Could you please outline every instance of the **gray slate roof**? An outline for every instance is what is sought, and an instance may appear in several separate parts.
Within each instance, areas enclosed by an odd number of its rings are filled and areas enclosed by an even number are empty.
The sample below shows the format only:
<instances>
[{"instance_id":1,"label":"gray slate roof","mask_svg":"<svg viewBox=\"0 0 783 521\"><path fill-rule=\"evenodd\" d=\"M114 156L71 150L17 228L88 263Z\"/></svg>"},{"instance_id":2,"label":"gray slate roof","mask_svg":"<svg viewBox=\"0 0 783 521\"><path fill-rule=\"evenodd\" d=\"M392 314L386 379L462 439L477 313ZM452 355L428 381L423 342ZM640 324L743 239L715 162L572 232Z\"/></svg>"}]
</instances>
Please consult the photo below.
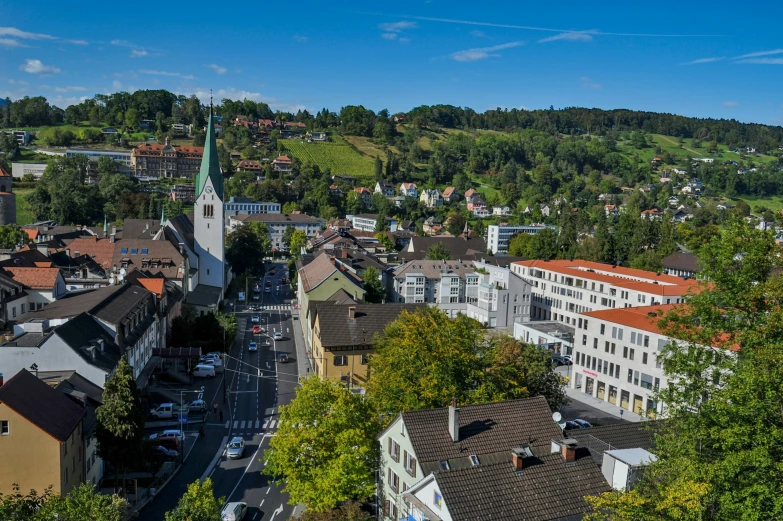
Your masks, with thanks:
<instances>
[{"instance_id":1,"label":"gray slate roof","mask_svg":"<svg viewBox=\"0 0 783 521\"><path fill-rule=\"evenodd\" d=\"M48 319L74 317L85 312L111 324L118 324L126 315L152 295L146 289L129 284L113 285L58 300L50 304L41 310L31 314L29 319Z\"/></svg>"},{"instance_id":2,"label":"gray slate roof","mask_svg":"<svg viewBox=\"0 0 783 521\"><path fill-rule=\"evenodd\" d=\"M429 260L417 260L408 262L394 270L394 279L403 279L409 274L421 274L427 278L432 279L440 279L443 274L455 274L464 279L466 274L475 272L475 268L472 262L466 261L458 262L455 260L451 261Z\"/></svg>"},{"instance_id":3,"label":"gray slate roof","mask_svg":"<svg viewBox=\"0 0 783 521\"><path fill-rule=\"evenodd\" d=\"M701 271L701 268L698 263L698 259L696 255L689 253L675 252L662 259L662 267L686 271L691 271L697 273Z\"/></svg>"},{"instance_id":4,"label":"gray slate roof","mask_svg":"<svg viewBox=\"0 0 783 521\"><path fill-rule=\"evenodd\" d=\"M599 494L610 490L599 468L593 461L586 449L578 449L576 463L567 467L559 453L542 455L524 460L526 467L521 473L515 472L511 462L510 447L506 461L487 465L482 464L461 469L438 473L437 482L453 521L467 521L522 520L527 521L578 520L590 509L583 496Z\"/></svg>"},{"instance_id":5,"label":"gray slate roof","mask_svg":"<svg viewBox=\"0 0 783 521\"><path fill-rule=\"evenodd\" d=\"M607 447L603 450L639 448L649 450L653 448L655 433L662 424L660 420L658 421L633 422L601 426L584 429L567 430L567 436L576 439L583 445L595 445L589 443L587 438L591 437L610 445L611 448Z\"/></svg>"},{"instance_id":6,"label":"gray slate roof","mask_svg":"<svg viewBox=\"0 0 783 521\"><path fill-rule=\"evenodd\" d=\"M324 302L318 304L317 315L320 326L320 339L323 347L328 348L347 346L365 346L371 344L375 333L382 333L386 326L398 318L403 311L414 312L416 309L427 306L423 304L400 304L396 303L380 304L345 305ZM349 308L355 308L355 320L349 320Z\"/></svg>"},{"instance_id":7,"label":"gray slate roof","mask_svg":"<svg viewBox=\"0 0 783 521\"><path fill-rule=\"evenodd\" d=\"M85 415L85 410L61 392L54 389L23 368L0 388L0 401L56 439L62 442L66 441Z\"/></svg>"},{"instance_id":8,"label":"gray slate roof","mask_svg":"<svg viewBox=\"0 0 783 521\"><path fill-rule=\"evenodd\" d=\"M87 313L82 313L54 329L54 333L73 349L76 353L88 363L110 373L117 365L122 355L122 350L114 342L114 338ZM87 347L91 345L91 341L103 340L104 344L103 352L98 348L88 350Z\"/></svg>"},{"instance_id":9,"label":"gray slate roof","mask_svg":"<svg viewBox=\"0 0 783 521\"><path fill-rule=\"evenodd\" d=\"M543 396L531 398L464 406L459 410L459 442L453 442L448 431L448 408L443 408L404 412L402 414L415 453L424 470L429 472L425 463L430 462L449 461L452 468L451 460L468 460L469 455L476 455L506 452L523 444L528 444L534 451L544 448L548 451L552 440L563 439L559 426L551 419L552 412Z\"/></svg>"},{"instance_id":10,"label":"gray slate roof","mask_svg":"<svg viewBox=\"0 0 783 521\"><path fill-rule=\"evenodd\" d=\"M423 237L416 236L411 237L409 245L401 252L399 256L401 260L406 261L422 259L426 258L429 248L436 243L442 243L450 253L450 257L453 261L457 259L464 260L477 260L487 256L487 246L486 241L482 238L474 237L466 240L460 237L443 237L439 236L431 237ZM409 251L412 247L413 251Z\"/></svg>"}]
</instances>

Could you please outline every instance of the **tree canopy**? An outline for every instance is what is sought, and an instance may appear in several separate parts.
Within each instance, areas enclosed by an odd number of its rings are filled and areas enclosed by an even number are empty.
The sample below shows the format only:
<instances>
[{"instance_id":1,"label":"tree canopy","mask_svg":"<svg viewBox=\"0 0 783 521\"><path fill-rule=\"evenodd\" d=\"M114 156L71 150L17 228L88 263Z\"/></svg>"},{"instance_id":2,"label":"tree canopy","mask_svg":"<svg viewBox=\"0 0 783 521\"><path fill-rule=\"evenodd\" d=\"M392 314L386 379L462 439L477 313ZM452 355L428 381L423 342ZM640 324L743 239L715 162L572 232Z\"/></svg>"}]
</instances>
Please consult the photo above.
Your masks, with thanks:
<instances>
[{"instance_id":1,"label":"tree canopy","mask_svg":"<svg viewBox=\"0 0 783 521\"><path fill-rule=\"evenodd\" d=\"M225 498L215 498L213 488L213 484L211 478L207 477L204 481L197 480L189 485L186 492L180 499L175 509L165 513L165 521L214 521L220 518L221 506L224 502Z\"/></svg>"}]
</instances>

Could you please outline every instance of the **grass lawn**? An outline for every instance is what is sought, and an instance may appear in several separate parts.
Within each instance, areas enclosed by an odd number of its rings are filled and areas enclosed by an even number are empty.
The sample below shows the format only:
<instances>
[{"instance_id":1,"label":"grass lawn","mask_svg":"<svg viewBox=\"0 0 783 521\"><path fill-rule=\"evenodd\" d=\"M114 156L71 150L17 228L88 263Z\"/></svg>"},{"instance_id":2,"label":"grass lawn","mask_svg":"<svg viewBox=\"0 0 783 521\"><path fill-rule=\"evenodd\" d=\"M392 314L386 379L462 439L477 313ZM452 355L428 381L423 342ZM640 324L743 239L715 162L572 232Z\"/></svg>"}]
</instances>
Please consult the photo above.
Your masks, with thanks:
<instances>
[{"instance_id":1,"label":"grass lawn","mask_svg":"<svg viewBox=\"0 0 783 521\"><path fill-rule=\"evenodd\" d=\"M300 159L303 163L307 162L317 165L323 170L329 168L332 174L338 174L355 176L363 181L368 181L374 178L374 156L365 155L355 149L345 141L338 138L335 142L315 143L308 143L300 140L282 139L277 142L285 150L287 155Z\"/></svg>"},{"instance_id":2,"label":"grass lawn","mask_svg":"<svg viewBox=\"0 0 783 521\"><path fill-rule=\"evenodd\" d=\"M777 158L773 156L761 155L748 156L741 158L739 154L732 152L725 144L718 144L718 153L707 153L707 142L702 142L702 148L693 147L693 139L689 138L684 139L681 147L678 138L656 134L652 134L653 139L657 146L679 159L684 159L694 157L705 157L714 158L716 162L731 161L742 161L746 163L753 162L757 164L776 162ZM629 141L618 141L618 150L630 159L636 154L642 162L648 163L658 155L655 151L655 147L649 146L639 150L632 146Z\"/></svg>"},{"instance_id":3,"label":"grass lawn","mask_svg":"<svg viewBox=\"0 0 783 521\"><path fill-rule=\"evenodd\" d=\"M762 206L768 208L774 212L777 212L783 209L783 196L762 197L742 196L737 198L745 201L752 209L756 206Z\"/></svg>"},{"instance_id":4,"label":"grass lawn","mask_svg":"<svg viewBox=\"0 0 783 521\"><path fill-rule=\"evenodd\" d=\"M14 192L16 195L16 214L17 224L22 225L29 224L34 222L33 215L31 210L24 197L25 196L33 191L33 189L15 189Z\"/></svg>"}]
</instances>

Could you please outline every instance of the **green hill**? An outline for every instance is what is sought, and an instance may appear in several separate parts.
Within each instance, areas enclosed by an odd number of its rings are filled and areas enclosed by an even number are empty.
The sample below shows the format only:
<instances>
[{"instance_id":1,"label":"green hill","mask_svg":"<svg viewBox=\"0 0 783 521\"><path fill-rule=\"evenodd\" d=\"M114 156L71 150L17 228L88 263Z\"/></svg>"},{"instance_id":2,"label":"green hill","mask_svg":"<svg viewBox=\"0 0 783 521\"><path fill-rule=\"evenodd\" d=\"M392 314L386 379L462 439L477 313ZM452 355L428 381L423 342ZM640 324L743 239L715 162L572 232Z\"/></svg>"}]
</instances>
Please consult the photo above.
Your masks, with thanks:
<instances>
[{"instance_id":1,"label":"green hill","mask_svg":"<svg viewBox=\"0 0 783 521\"><path fill-rule=\"evenodd\" d=\"M335 135L332 142L311 143L291 139L278 141L279 147L290 157L316 165L322 170L329 168L332 174L350 175L362 180L372 180L374 176L374 156L363 153L340 137Z\"/></svg>"}]
</instances>

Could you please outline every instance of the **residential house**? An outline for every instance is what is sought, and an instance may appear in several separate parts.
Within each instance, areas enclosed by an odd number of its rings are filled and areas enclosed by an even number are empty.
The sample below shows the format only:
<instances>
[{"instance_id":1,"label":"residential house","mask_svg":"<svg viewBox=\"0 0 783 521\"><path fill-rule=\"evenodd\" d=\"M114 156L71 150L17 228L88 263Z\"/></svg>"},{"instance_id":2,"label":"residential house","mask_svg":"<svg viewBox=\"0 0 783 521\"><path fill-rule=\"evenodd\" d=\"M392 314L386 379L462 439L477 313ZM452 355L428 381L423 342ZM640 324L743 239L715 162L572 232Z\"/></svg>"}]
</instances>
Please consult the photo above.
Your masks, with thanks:
<instances>
[{"instance_id":1,"label":"residential house","mask_svg":"<svg viewBox=\"0 0 783 521\"><path fill-rule=\"evenodd\" d=\"M467 204L471 201L473 197L479 195L478 191L472 188L470 188L464 193L465 201Z\"/></svg>"},{"instance_id":2,"label":"residential house","mask_svg":"<svg viewBox=\"0 0 783 521\"><path fill-rule=\"evenodd\" d=\"M395 197L396 193L394 185L392 182L384 181L377 181L374 192L382 194L385 197Z\"/></svg>"},{"instance_id":3,"label":"residential house","mask_svg":"<svg viewBox=\"0 0 783 521\"><path fill-rule=\"evenodd\" d=\"M365 187L357 187L352 190L359 194L360 199L365 207L370 207L371 205L372 193L369 188Z\"/></svg>"},{"instance_id":4,"label":"residential house","mask_svg":"<svg viewBox=\"0 0 783 521\"><path fill-rule=\"evenodd\" d=\"M49 386L62 393L85 410L85 414L82 421L82 429L84 452L84 481L94 487L100 488L104 472L104 460L98 455L97 430L97 408L103 405L102 397L103 389L86 379L75 371L67 370L65 371L37 371L38 378Z\"/></svg>"},{"instance_id":5,"label":"residential house","mask_svg":"<svg viewBox=\"0 0 783 521\"><path fill-rule=\"evenodd\" d=\"M0 494L13 494L15 485L24 493L32 489L42 492L50 488L53 494L65 495L85 481L84 463L83 420L86 413L85 409L23 368L4 383L0 376L0 459L3 463L0 467Z\"/></svg>"},{"instance_id":6,"label":"residential house","mask_svg":"<svg viewBox=\"0 0 783 521\"><path fill-rule=\"evenodd\" d=\"M679 277L688 278L695 277L701 270L697 256L691 253L675 252L662 259L662 266L666 274Z\"/></svg>"},{"instance_id":7,"label":"residential house","mask_svg":"<svg viewBox=\"0 0 783 521\"><path fill-rule=\"evenodd\" d=\"M435 243L439 243L449 251L451 260L459 259L464 260L480 259L487 256L487 243L482 237L474 237L470 233L466 238L464 234L458 237L439 236L431 237L427 237L413 236L409 238L409 242L400 252L399 257L401 262L424 259L427 257L429 249L433 247Z\"/></svg>"},{"instance_id":8,"label":"residential house","mask_svg":"<svg viewBox=\"0 0 783 521\"><path fill-rule=\"evenodd\" d=\"M356 182L356 178L352 176L344 175L333 175L332 180L336 183L343 183L347 184L351 186L355 186Z\"/></svg>"},{"instance_id":9,"label":"residential house","mask_svg":"<svg viewBox=\"0 0 783 521\"><path fill-rule=\"evenodd\" d=\"M339 304L323 302L318 304L315 313L312 341L313 370L320 378L338 380L354 391L360 392L365 387L369 376L368 359L373 351L373 338L376 333L382 334L387 325L395 320L405 311L414 312L420 305L390 303L382 304Z\"/></svg>"},{"instance_id":10,"label":"residential house","mask_svg":"<svg viewBox=\"0 0 783 521\"><path fill-rule=\"evenodd\" d=\"M324 252L318 252L307 265L301 258L297 263L298 275L296 295L300 309L300 316L307 317L312 303L326 301L339 290L343 290L357 302L364 302L366 292L363 287L363 280L353 273L334 261L333 257ZM305 338L308 349L312 349L312 330L308 320L302 320Z\"/></svg>"},{"instance_id":11,"label":"residential house","mask_svg":"<svg viewBox=\"0 0 783 521\"><path fill-rule=\"evenodd\" d=\"M358 214L347 217L351 220L353 228L361 231L372 232L377 231L377 226L379 215L377 214ZM397 230L398 224L399 221L395 218L389 217L385 217L384 231L389 231L393 232Z\"/></svg>"},{"instance_id":12,"label":"residential house","mask_svg":"<svg viewBox=\"0 0 783 521\"><path fill-rule=\"evenodd\" d=\"M272 167L275 172L290 173L292 170L292 161L289 157L284 155L279 155L276 159L272 161Z\"/></svg>"},{"instance_id":13,"label":"residential house","mask_svg":"<svg viewBox=\"0 0 783 521\"><path fill-rule=\"evenodd\" d=\"M424 234L429 235L437 235L443 231L443 222L439 217L431 216L423 221L422 228Z\"/></svg>"},{"instance_id":14,"label":"residential house","mask_svg":"<svg viewBox=\"0 0 783 521\"><path fill-rule=\"evenodd\" d=\"M15 281L23 286L26 297L17 299L12 306L9 316L10 320L14 320L16 315L13 306L19 306L19 318L23 317L27 311L40 310L45 306L65 296L66 292L65 280L57 267L29 267L3 266L3 271Z\"/></svg>"},{"instance_id":15,"label":"residential house","mask_svg":"<svg viewBox=\"0 0 783 521\"><path fill-rule=\"evenodd\" d=\"M504 206L494 206L492 209L492 215L497 216L508 216L512 215L511 207L507 206L503 205Z\"/></svg>"},{"instance_id":16,"label":"residential house","mask_svg":"<svg viewBox=\"0 0 783 521\"><path fill-rule=\"evenodd\" d=\"M269 237L274 251L287 251L287 247L282 240L287 228L292 227L296 230L303 231L308 239L314 239L324 227L324 220L303 214L258 213L250 215L239 215L230 218L229 228L233 230L240 226L250 222L259 222L265 224L267 228Z\"/></svg>"},{"instance_id":17,"label":"residential house","mask_svg":"<svg viewBox=\"0 0 783 521\"><path fill-rule=\"evenodd\" d=\"M683 302L689 293L697 284L695 280L684 280L678 277L595 262L575 259L576 260L532 260L513 262L511 269L532 284L532 297L531 320L554 320L582 329L583 321L581 313L638 306L667 304ZM587 342L586 338L582 335L582 341Z\"/></svg>"},{"instance_id":18,"label":"residential house","mask_svg":"<svg viewBox=\"0 0 783 521\"><path fill-rule=\"evenodd\" d=\"M257 176L261 176L264 171L264 167L259 161L255 160L243 160L238 163L236 168L238 172L246 172L251 173Z\"/></svg>"},{"instance_id":19,"label":"residential house","mask_svg":"<svg viewBox=\"0 0 783 521\"><path fill-rule=\"evenodd\" d=\"M339 197L342 196L343 193L340 187L335 184L331 184L329 188L330 192L331 195Z\"/></svg>"},{"instance_id":20,"label":"residential house","mask_svg":"<svg viewBox=\"0 0 783 521\"><path fill-rule=\"evenodd\" d=\"M469 300L475 302L478 298L479 275L474 273L475 269L472 263L468 261L454 261L424 260L410 261L394 269L392 273L392 281L389 293L390 302L413 304L418 303L430 304L445 312L449 317L455 317L459 314L465 314L466 304Z\"/></svg>"},{"instance_id":21,"label":"residential house","mask_svg":"<svg viewBox=\"0 0 783 521\"><path fill-rule=\"evenodd\" d=\"M433 209L441 207L443 204L443 199L441 193L438 189L425 189L421 192L420 201L424 203L427 208Z\"/></svg>"},{"instance_id":22,"label":"residential house","mask_svg":"<svg viewBox=\"0 0 783 521\"><path fill-rule=\"evenodd\" d=\"M485 218L490 216L491 214L489 210L487 210L486 206L482 204L482 205L474 207L472 214L474 217L481 218Z\"/></svg>"},{"instance_id":23,"label":"residential house","mask_svg":"<svg viewBox=\"0 0 783 521\"><path fill-rule=\"evenodd\" d=\"M605 215L606 217L613 216L619 216L619 211L616 205L605 205L604 207Z\"/></svg>"},{"instance_id":24,"label":"residential house","mask_svg":"<svg viewBox=\"0 0 783 521\"><path fill-rule=\"evenodd\" d=\"M324 142L328 140L328 135L324 132L314 131L309 133L309 140L313 141L314 142Z\"/></svg>"},{"instance_id":25,"label":"residential house","mask_svg":"<svg viewBox=\"0 0 783 521\"><path fill-rule=\"evenodd\" d=\"M520 225L515 225L501 224L499 225L489 225L487 228L487 247L493 254L502 253L507 253L510 240L516 235L523 233L531 235L535 235L545 229L550 229L554 230L554 227L542 224Z\"/></svg>"},{"instance_id":26,"label":"residential house","mask_svg":"<svg viewBox=\"0 0 783 521\"><path fill-rule=\"evenodd\" d=\"M409 197L418 198L419 194L418 189L416 183L411 183L403 182L400 186L399 192L401 196Z\"/></svg>"},{"instance_id":27,"label":"residential house","mask_svg":"<svg viewBox=\"0 0 783 521\"><path fill-rule=\"evenodd\" d=\"M671 213L672 219L676 222L684 222L694 217L691 211L688 207L684 205L680 205L675 211L667 210L667 212Z\"/></svg>"},{"instance_id":28,"label":"residential house","mask_svg":"<svg viewBox=\"0 0 783 521\"><path fill-rule=\"evenodd\" d=\"M459 201L461 198L460 194L455 187L446 187L443 191L442 195L444 204L449 204L455 201Z\"/></svg>"},{"instance_id":29,"label":"residential house","mask_svg":"<svg viewBox=\"0 0 783 521\"><path fill-rule=\"evenodd\" d=\"M177 184L172 187L170 191L170 196L173 201L180 201L184 204L192 204L195 200L195 185L187 185Z\"/></svg>"},{"instance_id":30,"label":"residential house","mask_svg":"<svg viewBox=\"0 0 783 521\"><path fill-rule=\"evenodd\" d=\"M467 204L467 208L469 212L474 212L477 210L487 210L486 203L480 195L475 195L477 196L472 197L470 201Z\"/></svg>"},{"instance_id":31,"label":"residential house","mask_svg":"<svg viewBox=\"0 0 783 521\"><path fill-rule=\"evenodd\" d=\"M667 201L669 205L669 206L676 207L680 206L680 199L678 196L674 195L670 197L669 197Z\"/></svg>"},{"instance_id":32,"label":"residential house","mask_svg":"<svg viewBox=\"0 0 783 521\"><path fill-rule=\"evenodd\" d=\"M363 280L365 279L364 274L368 267L374 268L378 271L379 280L384 288L387 287L387 266L374 254L360 251L355 246L348 249L344 248L336 248L327 253L333 255L335 264L338 268L346 270L354 274Z\"/></svg>"},{"instance_id":33,"label":"residential house","mask_svg":"<svg viewBox=\"0 0 783 521\"><path fill-rule=\"evenodd\" d=\"M543 396L533 398L463 406L402 412L378 437L381 448L380 481L377 493L383 506L383 519L394 521L398 519L472 521L479 519L576 520L589 510L585 495L597 495L610 490L598 467L587 449L573 446L553 420L551 411Z\"/></svg>"},{"instance_id":34,"label":"residential house","mask_svg":"<svg viewBox=\"0 0 783 521\"><path fill-rule=\"evenodd\" d=\"M661 220L664 214L664 213L656 209L648 209L650 210L645 210L641 212L641 218L647 220Z\"/></svg>"},{"instance_id":35,"label":"residential house","mask_svg":"<svg viewBox=\"0 0 783 521\"><path fill-rule=\"evenodd\" d=\"M549 217L551 212L549 206L545 204L540 204L540 210L542 215L546 217Z\"/></svg>"}]
</instances>

